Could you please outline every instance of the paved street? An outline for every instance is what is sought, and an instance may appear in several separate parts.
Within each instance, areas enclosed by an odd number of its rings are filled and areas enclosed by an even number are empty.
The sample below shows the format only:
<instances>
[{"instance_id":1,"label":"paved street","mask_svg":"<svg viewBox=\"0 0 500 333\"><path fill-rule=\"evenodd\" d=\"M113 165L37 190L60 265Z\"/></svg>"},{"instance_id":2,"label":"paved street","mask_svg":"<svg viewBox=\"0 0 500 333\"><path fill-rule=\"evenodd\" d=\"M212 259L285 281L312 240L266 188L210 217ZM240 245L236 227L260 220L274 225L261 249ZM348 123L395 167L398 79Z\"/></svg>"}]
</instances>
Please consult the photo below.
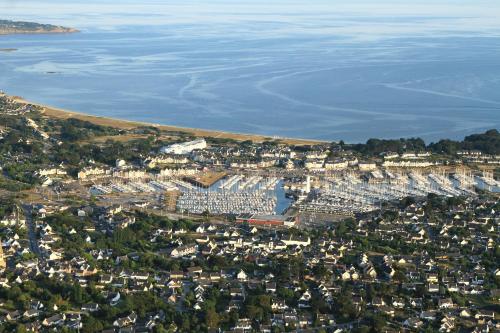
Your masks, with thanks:
<instances>
[{"instance_id":1,"label":"paved street","mask_svg":"<svg viewBox=\"0 0 500 333\"><path fill-rule=\"evenodd\" d=\"M43 256L39 247L37 237L35 225L32 215L32 209L31 205L25 204L23 204L23 211L25 216L26 222L28 229L28 234L30 246L31 251L39 257Z\"/></svg>"}]
</instances>

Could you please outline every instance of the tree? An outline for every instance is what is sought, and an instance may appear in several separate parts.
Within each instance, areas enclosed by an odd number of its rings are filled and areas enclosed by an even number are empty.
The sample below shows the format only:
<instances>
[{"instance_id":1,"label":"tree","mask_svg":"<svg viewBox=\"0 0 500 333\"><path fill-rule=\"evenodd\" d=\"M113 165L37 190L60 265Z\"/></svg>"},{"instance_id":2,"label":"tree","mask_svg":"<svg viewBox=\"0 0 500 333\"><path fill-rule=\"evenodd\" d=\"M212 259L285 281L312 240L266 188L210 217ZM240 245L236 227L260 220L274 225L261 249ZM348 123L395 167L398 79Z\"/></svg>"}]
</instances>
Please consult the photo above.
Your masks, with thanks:
<instances>
[{"instance_id":1,"label":"tree","mask_svg":"<svg viewBox=\"0 0 500 333\"><path fill-rule=\"evenodd\" d=\"M25 326L26 325L20 324L18 324L16 329L16 333L26 333L28 332Z\"/></svg>"},{"instance_id":2,"label":"tree","mask_svg":"<svg viewBox=\"0 0 500 333\"><path fill-rule=\"evenodd\" d=\"M215 309L212 308L207 310L205 314L205 324L210 328L217 328L220 320L219 316L215 310Z\"/></svg>"},{"instance_id":3,"label":"tree","mask_svg":"<svg viewBox=\"0 0 500 333\"><path fill-rule=\"evenodd\" d=\"M352 302L351 298L346 295L348 294L343 294L339 296L339 297L335 302L336 305L334 309L344 320L351 320L355 319L358 313L356 308Z\"/></svg>"},{"instance_id":4,"label":"tree","mask_svg":"<svg viewBox=\"0 0 500 333\"><path fill-rule=\"evenodd\" d=\"M263 313L262 308L252 305L247 305L244 310L243 315L248 318L253 320L254 319L261 321L263 316Z\"/></svg>"},{"instance_id":5,"label":"tree","mask_svg":"<svg viewBox=\"0 0 500 333\"><path fill-rule=\"evenodd\" d=\"M323 263L318 263L320 264L315 265L312 270L315 277L320 279L324 279L325 277L329 276L329 272L326 268Z\"/></svg>"},{"instance_id":6,"label":"tree","mask_svg":"<svg viewBox=\"0 0 500 333\"><path fill-rule=\"evenodd\" d=\"M384 332L384 329L386 326L387 321L386 320L383 316L375 314L368 318L368 322L369 321L372 328L372 331L377 332Z\"/></svg>"},{"instance_id":7,"label":"tree","mask_svg":"<svg viewBox=\"0 0 500 333\"><path fill-rule=\"evenodd\" d=\"M88 333L99 332L104 329L104 327L102 323L98 320L91 316L84 316L83 319L83 326L81 330L81 333Z\"/></svg>"},{"instance_id":8,"label":"tree","mask_svg":"<svg viewBox=\"0 0 500 333\"><path fill-rule=\"evenodd\" d=\"M83 292L82 287L78 284L74 284L71 293L71 297L73 302L79 305L83 303Z\"/></svg>"}]
</instances>

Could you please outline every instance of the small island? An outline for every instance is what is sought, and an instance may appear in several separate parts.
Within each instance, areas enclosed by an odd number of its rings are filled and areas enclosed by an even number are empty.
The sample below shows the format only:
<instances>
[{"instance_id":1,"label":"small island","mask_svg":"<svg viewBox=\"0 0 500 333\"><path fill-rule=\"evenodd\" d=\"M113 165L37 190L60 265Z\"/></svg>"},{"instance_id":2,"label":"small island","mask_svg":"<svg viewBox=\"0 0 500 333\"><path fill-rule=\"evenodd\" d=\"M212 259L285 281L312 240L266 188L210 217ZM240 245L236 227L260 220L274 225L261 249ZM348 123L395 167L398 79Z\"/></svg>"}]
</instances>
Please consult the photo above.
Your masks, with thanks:
<instances>
[{"instance_id":1,"label":"small island","mask_svg":"<svg viewBox=\"0 0 500 333\"><path fill-rule=\"evenodd\" d=\"M0 20L0 35L15 34L34 34L57 33L70 33L79 32L76 29L48 24L42 24L30 22L16 21L4 20Z\"/></svg>"}]
</instances>

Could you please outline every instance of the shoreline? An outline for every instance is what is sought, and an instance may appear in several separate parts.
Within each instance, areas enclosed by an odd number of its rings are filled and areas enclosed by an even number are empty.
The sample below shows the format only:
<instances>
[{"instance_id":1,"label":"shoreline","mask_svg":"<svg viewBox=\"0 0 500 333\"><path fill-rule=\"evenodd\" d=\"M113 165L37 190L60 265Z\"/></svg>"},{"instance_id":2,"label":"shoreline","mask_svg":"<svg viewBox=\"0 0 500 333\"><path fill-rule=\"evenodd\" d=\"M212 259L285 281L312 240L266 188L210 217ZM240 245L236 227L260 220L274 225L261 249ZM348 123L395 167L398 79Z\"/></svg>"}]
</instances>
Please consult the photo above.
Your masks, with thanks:
<instances>
[{"instance_id":1,"label":"shoreline","mask_svg":"<svg viewBox=\"0 0 500 333\"><path fill-rule=\"evenodd\" d=\"M61 119L75 118L81 120L90 122L99 125L113 127L125 130L129 130L140 127L154 127L162 130L174 132L182 132L190 134L196 137L206 137L226 139L231 139L239 141L251 140L255 142L271 141L278 140L286 144L305 145L310 145L328 143L328 141L298 138L280 137L275 138L269 135L252 134L205 129L201 128L185 127L145 122L120 119L110 117L93 115L64 109L30 101L20 96L6 95L15 101L21 103L34 105L40 107L44 116Z\"/></svg>"},{"instance_id":2,"label":"shoreline","mask_svg":"<svg viewBox=\"0 0 500 333\"><path fill-rule=\"evenodd\" d=\"M13 35L27 35L32 34L36 35L45 34L67 34L80 33L81 31L77 29L73 28L57 27L51 30L32 30L10 29L0 29L0 36Z\"/></svg>"},{"instance_id":3,"label":"shoreline","mask_svg":"<svg viewBox=\"0 0 500 333\"><path fill-rule=\"evenodd\" d=\"M30 34L34 35L53 34L69 34L78 33L81 31L77 30L74 30L70 31L0 31L0 36L17 35L30 35Z\"/></svg>"}]
</instances>

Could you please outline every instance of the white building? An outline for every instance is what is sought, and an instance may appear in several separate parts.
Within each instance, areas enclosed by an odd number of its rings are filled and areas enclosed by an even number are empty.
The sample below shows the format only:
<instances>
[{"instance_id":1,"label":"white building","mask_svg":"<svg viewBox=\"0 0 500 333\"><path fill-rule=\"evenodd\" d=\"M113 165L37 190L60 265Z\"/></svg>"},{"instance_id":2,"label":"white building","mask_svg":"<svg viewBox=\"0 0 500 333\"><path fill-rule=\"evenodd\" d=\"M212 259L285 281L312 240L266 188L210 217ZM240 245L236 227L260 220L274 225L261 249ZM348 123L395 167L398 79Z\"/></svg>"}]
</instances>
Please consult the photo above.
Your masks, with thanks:
<instances>
[{"instance_id":1,"label":"white building","mask_svg":"<svg viewBox=\"0 0 500 333\"><path fill-rule=\"evenodd\" d=\"M184 154L188 154L197 149L205 149L207 146L205 139L199 139L191 141L182 143L174 144L167 146L161 148L160 151L161 153L172 154L177 154L181 155Z\"/></svg>"},{"instance_id":2,"label":"white building","mask_svg":"<svg viewBox=\"0 0 500 333\"><path fill-rule=\"evenodd\" d=\"M125 167L127 164L125 160L121 159L117 159L115 163L116 167L119 168Z\"/></svg>"},{"instance_id":3,"label":"white building","mask_svg":"<svg viewBox=\"0 0 500 333\"><path fill-rule=\"evenodd\" d=\"M323 170L324 164L324 160L322 159L307 159L304 163L304 167L309 170L319 171Z\"/></svg>"},{"instance_id":4,"label":"white building","mask_svg":"<svg viewBox=\"0 0 500 333\"><path fill-rule=\"evenodd\" d=\"M407 161L384 161L382 165L385 167L427 167L435 165L438 163L434 163L426 161L411 161L405 160Z\"/></svg>"},{"instance_id":5,"label":"white building","mask_svg":"<svg viewBox=\"0 0 500 333\"><path fill-rule=\"evenodd\" d=\"M343 170L347 168L348 168L349 164L348 160L343 159L339 159L337 160L332 160L326 161L324 166L326 170Z\"/></svg>"},{"instance_id":6,"label":"white building","mask_svg":"<svg viewBox=\"0 0 500 333\"><path fill-rule=\"evenodd\" d=\"M360 171L372 171L376 169L377 168L375 163L371 162L361 162L357 164L359 165L358 166Z\"/></svg>"}]
</instances>

